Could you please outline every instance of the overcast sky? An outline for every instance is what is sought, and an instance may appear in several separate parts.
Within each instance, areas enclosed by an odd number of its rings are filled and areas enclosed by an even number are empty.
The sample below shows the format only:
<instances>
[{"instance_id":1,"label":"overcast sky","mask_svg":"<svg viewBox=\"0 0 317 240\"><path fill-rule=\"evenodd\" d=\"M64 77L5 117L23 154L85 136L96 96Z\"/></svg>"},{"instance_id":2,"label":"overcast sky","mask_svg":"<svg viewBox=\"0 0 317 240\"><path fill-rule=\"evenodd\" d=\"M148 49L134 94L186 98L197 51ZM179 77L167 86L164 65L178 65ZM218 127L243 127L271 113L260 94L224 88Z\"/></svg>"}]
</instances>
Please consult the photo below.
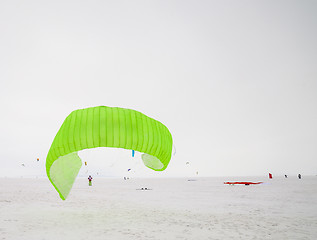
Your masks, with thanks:
<instances>
[{"instance_id":1,"label":"overcast sky","mask_svg":"<svg viewBox=\"0 0 317 240\"><path fill-rule=\"evenodd\" d=\"M53 139L67 115L76 109L102 105L135 109L165 124L171 132L177 152L163 176L184 176L199 172L199 176L264 175L271 171L274 175L294 174L317 175L317 2L301 0L295 1L236 1L183 1L66 1L27 1L1 0L0 5L0 103L1 110L0 131L0 176L23 176L31 173L45 175L45 159ZM106 171L105 163L112 162L116 159L130 159L130 154L119 152L103 152L104 156L93 162L100 171ZM148 169L147 174L158 174ZM135 161L142 161L137 154Z\"/></svg>"}]
</instances>

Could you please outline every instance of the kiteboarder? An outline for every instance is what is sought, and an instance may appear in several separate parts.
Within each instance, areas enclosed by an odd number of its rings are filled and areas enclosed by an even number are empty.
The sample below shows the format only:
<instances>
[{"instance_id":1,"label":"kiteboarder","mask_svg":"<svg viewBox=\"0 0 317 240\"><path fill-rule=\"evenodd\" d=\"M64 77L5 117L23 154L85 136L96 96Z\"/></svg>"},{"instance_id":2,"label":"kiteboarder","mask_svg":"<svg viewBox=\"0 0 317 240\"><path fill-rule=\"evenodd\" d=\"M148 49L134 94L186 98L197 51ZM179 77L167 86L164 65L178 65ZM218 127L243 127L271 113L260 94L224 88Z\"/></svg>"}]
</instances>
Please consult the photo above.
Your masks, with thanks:
<instances>
[{"instance_id":1,"label":"kiteboarder","mask_svg":"<svg viewBox=\"0 0 317 240\"><path fill-rule=\"evenodd\" d=\"M89 186L92 186L92 179L93 179L90 174L88 178L89 182Z\"/></svg>"}]
</instances>

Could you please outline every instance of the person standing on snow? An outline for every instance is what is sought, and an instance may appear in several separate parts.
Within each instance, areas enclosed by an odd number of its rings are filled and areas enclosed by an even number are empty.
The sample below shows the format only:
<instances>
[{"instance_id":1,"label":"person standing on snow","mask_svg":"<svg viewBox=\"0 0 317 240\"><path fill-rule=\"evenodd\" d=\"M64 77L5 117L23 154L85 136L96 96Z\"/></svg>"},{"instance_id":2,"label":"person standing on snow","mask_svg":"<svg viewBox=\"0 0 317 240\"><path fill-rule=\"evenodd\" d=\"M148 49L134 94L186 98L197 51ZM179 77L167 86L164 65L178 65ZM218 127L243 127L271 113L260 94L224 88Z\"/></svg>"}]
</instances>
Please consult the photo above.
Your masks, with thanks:
<instances>
[{"instance_id":1,"label":"person standing on snow","mask_svg":"<svg viewBox=\"0 0 317 240\"><path fill-rule=\"evenodd\" d=\"M92 179L93 179L90 174L88 178L89 182L89 186L92 186Z\"/></svg>"}]
</instances>

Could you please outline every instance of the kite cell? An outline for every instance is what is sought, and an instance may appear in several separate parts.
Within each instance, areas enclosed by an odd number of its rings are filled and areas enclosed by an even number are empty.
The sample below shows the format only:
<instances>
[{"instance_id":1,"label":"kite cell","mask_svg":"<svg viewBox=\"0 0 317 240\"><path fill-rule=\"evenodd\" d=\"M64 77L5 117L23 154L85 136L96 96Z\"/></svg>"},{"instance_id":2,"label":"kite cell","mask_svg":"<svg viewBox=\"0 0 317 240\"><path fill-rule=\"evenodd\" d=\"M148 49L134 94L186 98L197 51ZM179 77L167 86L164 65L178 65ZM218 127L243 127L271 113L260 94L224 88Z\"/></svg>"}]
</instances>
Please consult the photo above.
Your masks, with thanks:
<instances>
[{"instance_id":1,"label":"kite cell","mask_svg":"<svg viewBox=\"0 0 317 240\"><path fill-rule=\"evenodd\" d=\"M80 150L99 147L105 147L122 148L137 151L143 153L141 157L145 166L156 171L162 171L166 169L171 159L173 142L171 134L166 126L160 122L149 117L135 110L113 107L100 106L90 108L75 110L67 117L56 135L48 153L46 160L46 171L49 179L63 200L66 199L82 165L82 162L77 153Z\"/></svg>"}]
</instances>

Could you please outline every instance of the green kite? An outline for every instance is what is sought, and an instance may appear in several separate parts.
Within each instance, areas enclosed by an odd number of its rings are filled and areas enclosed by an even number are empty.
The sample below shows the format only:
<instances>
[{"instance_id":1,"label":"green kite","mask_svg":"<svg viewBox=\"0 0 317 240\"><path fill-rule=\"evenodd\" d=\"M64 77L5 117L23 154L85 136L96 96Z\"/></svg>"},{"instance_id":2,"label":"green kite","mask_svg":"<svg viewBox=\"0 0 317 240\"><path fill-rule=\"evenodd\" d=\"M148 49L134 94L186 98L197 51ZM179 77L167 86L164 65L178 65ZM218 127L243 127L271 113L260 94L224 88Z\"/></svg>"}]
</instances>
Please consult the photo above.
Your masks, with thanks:
<instances>
[{"instance_id":1,"label":"green kite","mask_svg":"<svg viewBox=\"0 0 317 240\"><path fill-rule=\"evenodd\" d=\"M66 199L82 165L82 162L77 153L78 151L91 148L104 147L122 148L142 152L142 160L147 167L156 171L162 171L166 169L171 159L173 142L171 134L166 126L160 122L134 110L115 107L100 106L90 108L75 110L67 117L56 135L48 153L46 160L46 171L49 179L63 200Z\"/></svg>"}]
</instances>

